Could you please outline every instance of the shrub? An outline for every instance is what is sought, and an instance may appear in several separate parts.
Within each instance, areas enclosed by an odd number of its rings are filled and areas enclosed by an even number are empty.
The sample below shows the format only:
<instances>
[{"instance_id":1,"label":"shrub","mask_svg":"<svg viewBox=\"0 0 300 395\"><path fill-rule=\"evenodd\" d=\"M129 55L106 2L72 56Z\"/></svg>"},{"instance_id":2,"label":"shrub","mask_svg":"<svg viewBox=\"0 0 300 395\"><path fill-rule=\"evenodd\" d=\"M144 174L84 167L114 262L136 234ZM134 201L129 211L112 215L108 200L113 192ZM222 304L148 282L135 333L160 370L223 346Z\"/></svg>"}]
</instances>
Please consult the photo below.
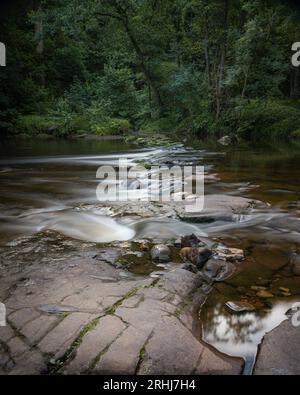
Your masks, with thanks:
<instances>
[{"instance_id":1,"label":"shrub","mask_svg":"<svg viewBox=\"0 0 300 395\"><path fill-rule=\"evenodd\" d=\"M91 131L96 134L101 136L106 135L116 135L121 134L127 132L130 128L130 123L127 119L105 118L107 119L101 122L103 123L97 123L92 125L91 127Z\"/></svg>"},{"instance_id":2,"label":"shrub","mask_svg":"<svg viewBox=\"0 0 300 395\"><path fill-rule=\"evenodd\" d=\"M227 114L227 118L224 122L226 126L233 128L237 135L247 140L254 139L267 139L288 138L292 136L298 128L298 121L300 118L300 109L293 106L286 102L272 100L264 101L256 100L246 101L241 102L237 105Z\"/></svg>"},{"instance_id":3,"label":"shrub","mask_svg":"<svg viewBox=\"0 0 300 395\"><path fill-rule=\"evenodd\" d=\"M59 125L53 118L44 116L36 115L23 115L18 118L16 123L16 127L18 131L26 135L35 135L41 133L46 133L59 127Z\"/></svg>"}]
</instances>

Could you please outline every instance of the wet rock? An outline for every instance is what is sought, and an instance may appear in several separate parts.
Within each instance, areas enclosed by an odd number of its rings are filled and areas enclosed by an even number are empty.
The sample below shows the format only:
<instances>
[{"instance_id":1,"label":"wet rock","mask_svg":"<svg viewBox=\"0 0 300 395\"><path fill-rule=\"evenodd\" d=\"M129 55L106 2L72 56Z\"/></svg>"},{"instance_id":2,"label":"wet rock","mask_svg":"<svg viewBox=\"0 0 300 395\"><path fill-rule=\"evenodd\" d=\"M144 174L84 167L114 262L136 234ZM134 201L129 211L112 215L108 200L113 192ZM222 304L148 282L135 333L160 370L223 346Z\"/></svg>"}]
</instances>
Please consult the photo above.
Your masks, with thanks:
<instances>
[{"instance_id":1,"label":"wet rock","mask_svg":"<svg viewBox=\"0 0 300 395\"><path fill-rule=\"evenodd\" d=\"M133 277L132 276L132 274L128 272L122 271L121 270L118 274L119 277L121 278L125 278L125 279Z\"/></svg>"},{"instance_id":2,"label":"wet rock","mask_svg":"<svg viewBox=\"0 0 300 395\"><path fill-rule=\"evenodd\" d=\"M225 304L225 305L231 312L235 313L250 312L255 310L255 307L249 303L245 302L237 301L239 302L230 301Z\"/></svg>"},{"instance_id":3,"label":"wet rock","mask_svg":"<svg viewBox=\"0 0 300 395\"><path fill-rule=\"evenodd\" d=\"M212 252L210 249L206 248L200 248L198 251L198 257L197 255L196 265L199 270L201 270L206 262L212 257Z\"/></svg>"},{"instance_id":4,"label":"wet rock","mask_svg":"<svg viewBox=\"0 0 300 395\"><path fill-rule=\"evenodd\" d=\"M202 272L202 276L209 281L214 281L218 282L223 281L229 278L233 274L235 270L235 266L232 263L221 260L211 259L206 263Z\"/></svg>"},{"instance_id":5,"label":"wet rock","mask_svg":"<svg viewBox=\"0 0 300 395\"><path fill-rule=\"evenodd\" d=\"M297 304L296 304L290 308L286 313L286 316L290 318L292 318L298 311L299 313L300 307L298 304Z\"/></svg>"},{"instance_id":6,"label":"wet rock","mask_svg":"<svg viewBox=\"0 0 300 395\"><path fill-rule=\"evenodd\" d=\"M251 286L251 290L256 291L254 292L266 291L267 289L266 287L258 286Z\"/></svg>"},{"instance_id":7,"label":"wet rock","mask_svg":"<svg viewBox=\"0 0 300 395\"><path fill-rule=\"evenodd\" d=\"M151 278L159 278L165 275L165 272L161 271L156 271L158 272L152 272L150 275Z\"/></svg>"},{"instance_id":8,"label":"wet rock","mask_svg":"<svg viewBox=\"0 0 300 395\"><path fill-rule=\"evenodd\" d=\"M260 290L257 294L256 293L257 297L264 299L272 298L275 296L272 293L266 290Z\"/></svg>"},{"instance_id":9,"label":"wet rock","mask_svg":"<svg viewBox=\"0 0 300 395\"><path fill-rule=\"evenodd\" d=\"M232 262L245 260L244 259L244 251L240 249L233 248L219 247L216 252L217 252L217 256L221 259L224 259Z\"/></svg>"},{"instance_id":10,"label":"wet rock","mask_svg":"<svg viewBox=\"0 0 300 395\"><path fill-rule=\"evenodd\" d=\"M300 332L299 327L295 327L289 319L267 334L264 338L261 346L259 352L254 372L254 375L300 375L300 354L299 350L300 344Z\"/></svg>"},{"instance_id":11,"label":"wet rock","mask_svg":"<svg viewBox=\"0 0 300 395\"><path fill-rule=\"evenodd\" d=\"M185 236L181 238L181 248L191 247L192 248L196 248L202 246L204 246L204 243L194 234L186 236Z\"/></svg>"},{"instance_id":12,"label":"wet rock","mask_svg":"<svg viewBox=\"0 0 300 395\"><path fill-rule=\"evenodd\" d=\"M198 248L186 247L182 249L181 250L179 254L182 260L186 262L187 261L197 266L198 270L201 270L206 262L212 257L212 252L210 249L206 248Z\"/></svg>"},{"instance_id":13,"label":"wet rock","mask_svg":"<svg viewBox=\"0 0 300 395\"><path fill-rule=\"evenodd\" d=\"M211 292L213 288L212 289L212 285L208 284L202 284L201 289L204 294L207 295Z\"/></svg>"},{"instance_id":14,"label":"wet rock","mask_svg":"<svg viewBox=\"0 0 300 395\"><path fill-rule=\"evenodd\" d=\"M154 246L151 251L151 257L153 262L158 263L165 263L170 262L171 253L170 248L162 244L160 244L155 246Z\"/></svg>"},{"instance_id":15,"label":"wet rock","mask_svg":"<svg viewBox=\"0 0 300 395\"><path fill-rule=\"evenodd\" d=\"M198 248L186 247L183 247L179 253L179 257L180 256L182 260L186 262L186 261L196 264L197 259L198 255Z\"/></svg>"},{"instance_id":16,"label":"wet rock","mask_svg":"<svg viewBox=\"0 0 300 395\"><path fill-rule=\"evenodd\" d=\"M180 219L194 223L210 223L219 220L232 221L236 221L236 215L249 214L253 208L265 208L269 206L267 204L256 200L244 198L243 197L228 195L215 194L213 195L206 195L205 197L203 210L199 211L187 212L185 207L177 207L177 212Z\"/></svg>"},{"instance_id":17,"label":"wet rock","mask_svg":"<svg viewBox=\"0 0 300 395\"><path fill-rule=\"evenodd\" d=\"M182 242L181 244L181 239L176 239L174 242L174 246L177 248L181 248Z\"/></svg>"},{"instance_id":18,"label":"wet rock","mask_svg":"<svg viewBox=\"0 0 300 395\"><path fill-rule=\"evenodd\" d=\"M300 276L300 255L296 253L293 253L291 257L290 262L292 265L293 274L297 276Z\"/></svg>"},{"instance_id":19,"label":"wet rock","mask_svg":"<svg viewBox=\"0 0 300 395\"><path fill-rule=\"evenodd\" d=\"M150 242L147 240L142 240L144 241L140 241L139 246L140 250L144 252L146 252L150 251Z\"/></svg>"},{"instance_id":20,"label":"wet rock","mask_svg":"<svg viewBox=\"0 0 300 395\"><path fill-rule=\"evenodd\" d=\"M292 296L291 290L288 288L284 287L280 287L278 290L278 292L276 292L276 296L288 297Z\"/></svg>"},{"instance_id":21,"label":"wet rock","mask_svg":"<svg viewBox=\"0 0 300 395\"><path fill-rule=\"evenodd\" d=\"M194 264L190 263L186 263L184 264L179 268L183 268L181 269L186 270L192 273L197 273L198 269L197 268Z\"/></svg>"},{"instance_id":22,"label":"wet rock","mask_svg":"<svg viewBox=\"0 0 300 395\"><path fill-rule=\"evenodd\" d=\"M138 251L131 251L130 254L126 254L128 255L137 256L135 257L142 258L144 256L144 252Z\"/></svg>"},{"instance_id":23,"label":"wet rock","mask_svg":"<svg viewBox=\"0 0 300 395\"><path fill-rule=\"evenodd\" d=\"M229 146L232 142L232 138L230 136L226 135L227 136L223 136L220 140L219 138L218 143L224 146Z\"/></svg>"},{"instance_id":24,"label":"wet rock","mask_svg":"<svg viewBox=\"0 0 300 395\"><path fill-rule=\"evenodd\" d=\"M120 244L121 245L119 246L123 249L131 249L132 245L132 243L127 241L123 242Z\"/></svg>"},{"instance_id":25,"label":"wet rock","mask_svg":"<svg viewBox=\"0 0 300 395\"><path fill-rule=\"evenodd\" d=\"M289 288L281 287L280 286L279 290L284 293L290 293L290 289Z\"/></svg>"},{"instance_id":26,"label":"wet rock","mask_svg":"<svg viewBox=\"0 0 300 395\"><path fill-rule=\"evenodd\" d=\"M120 250L112 249L109 249L101 251L96 255L92 258L99 261L103 261L115 267L119 267L118 266L117 262L121 255L121 251Z\"/></svg>"}]
</instances>

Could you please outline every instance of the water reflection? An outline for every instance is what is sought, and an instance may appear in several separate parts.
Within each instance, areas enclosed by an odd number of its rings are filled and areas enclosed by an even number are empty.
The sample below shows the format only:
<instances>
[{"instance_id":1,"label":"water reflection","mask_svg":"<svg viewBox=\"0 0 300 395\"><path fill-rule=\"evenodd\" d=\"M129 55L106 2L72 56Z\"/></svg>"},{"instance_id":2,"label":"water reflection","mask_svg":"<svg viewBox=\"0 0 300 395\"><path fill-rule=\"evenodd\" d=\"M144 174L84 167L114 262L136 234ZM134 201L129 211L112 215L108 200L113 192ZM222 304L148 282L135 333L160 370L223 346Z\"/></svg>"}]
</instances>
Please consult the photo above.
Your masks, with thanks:
<instances>
[{"instance_id":1,"label":"water reflection","mask_svg":"<svg viewBox=\"0 0 300 395\"><path fill-rule=\"evenodd\" d=\"M201 318L203 323L203 339L208 343L212 345L220 351L228 355L245 358L245 367L244 374L251 374L257 353L257 348L265 334L275 328L283 321L287 319L286 312L291 308L295 301L276 301L270 310L266 311L262 311L250 312L242 314L233 314L229 312L223 303L218 303L213 306L210 305L204 308L201 314Z\"/></svg>"}]
</instances>

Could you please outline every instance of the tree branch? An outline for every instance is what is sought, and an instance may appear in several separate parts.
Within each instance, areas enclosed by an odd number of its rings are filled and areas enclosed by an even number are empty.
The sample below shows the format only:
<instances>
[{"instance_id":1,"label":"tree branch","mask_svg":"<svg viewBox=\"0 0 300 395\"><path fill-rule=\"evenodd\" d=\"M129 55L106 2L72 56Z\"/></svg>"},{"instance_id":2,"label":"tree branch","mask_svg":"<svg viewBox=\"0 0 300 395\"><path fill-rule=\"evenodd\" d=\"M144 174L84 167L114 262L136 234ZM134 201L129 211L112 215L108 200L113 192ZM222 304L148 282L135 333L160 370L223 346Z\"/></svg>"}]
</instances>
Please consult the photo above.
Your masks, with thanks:
<instances>
[{"instance_id":1,"label":"tree branch","mask_svg":"<svg viewBox=\"0 0 300 395\"><path fill-rule=\"evenodd\" d=\"M108 17L116 19L120 21L122 21L122 18L119 16L114 14L108 13L96 12L96 14L97 16Z\"/></svg>"}]
</instances>

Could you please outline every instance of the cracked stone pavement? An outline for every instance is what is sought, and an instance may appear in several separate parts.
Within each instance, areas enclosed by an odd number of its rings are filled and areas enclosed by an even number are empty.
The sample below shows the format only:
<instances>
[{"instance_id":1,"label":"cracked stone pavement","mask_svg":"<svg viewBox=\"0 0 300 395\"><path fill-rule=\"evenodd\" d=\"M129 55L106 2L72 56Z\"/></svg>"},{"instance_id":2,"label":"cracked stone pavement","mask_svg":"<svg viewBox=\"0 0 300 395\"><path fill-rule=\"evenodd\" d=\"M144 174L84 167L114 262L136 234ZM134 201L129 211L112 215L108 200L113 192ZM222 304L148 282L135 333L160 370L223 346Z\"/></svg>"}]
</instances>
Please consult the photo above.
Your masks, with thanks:
<instances>
[{"instance_id":1,"label":"cracked stone pavement","mask_svg":"<svg viewBox=\"0 0 300 395\"><path fill-rule=\"evenodd\" d=\"M31 259L24 267L24 257L21 265L17 258L14 264L10 263L5 275L0 277L0 300L5 303L7 310L7 327L0 327L0 374L16 375L21 374L63 374L67 375L84 374L241 374L244 361L223 355L201 342L201 324L198 318L199 307L205 299L205 295L201 288L201 277L177 267L157 279L141 276L120 277L120 271L101 258L107 256L112 250L100 252L100 260L93 258L94 251L86 252L81 244L79 253L73 245L71 255L47 253L48 261L41 264L41 251L38 252L39 259L34 260L33 252L25 251ZM15 257L21 257L20 252L15 246Z\"/></svg>"}]
</instances>

